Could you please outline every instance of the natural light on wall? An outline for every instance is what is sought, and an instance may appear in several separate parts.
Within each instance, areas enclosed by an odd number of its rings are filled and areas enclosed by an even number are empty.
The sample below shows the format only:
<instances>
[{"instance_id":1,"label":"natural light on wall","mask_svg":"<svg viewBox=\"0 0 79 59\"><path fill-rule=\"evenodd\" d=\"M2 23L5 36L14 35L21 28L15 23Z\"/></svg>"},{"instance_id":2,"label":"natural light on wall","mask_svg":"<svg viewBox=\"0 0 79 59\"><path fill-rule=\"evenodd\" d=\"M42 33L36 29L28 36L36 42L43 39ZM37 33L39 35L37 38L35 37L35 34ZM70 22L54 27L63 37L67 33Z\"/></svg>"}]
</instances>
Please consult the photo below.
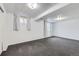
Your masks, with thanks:
<instances>
[{"instance_id":1,"label":"natural light on wall","mask_svg":"<svg viewBox=\"0 0 79 59\"><path fill-rule=\"evenodd\" d=\"M31 9L36 9L38 6L38 4L36 3L28 3L27 6Z\"/></svg>"}]
</instances>

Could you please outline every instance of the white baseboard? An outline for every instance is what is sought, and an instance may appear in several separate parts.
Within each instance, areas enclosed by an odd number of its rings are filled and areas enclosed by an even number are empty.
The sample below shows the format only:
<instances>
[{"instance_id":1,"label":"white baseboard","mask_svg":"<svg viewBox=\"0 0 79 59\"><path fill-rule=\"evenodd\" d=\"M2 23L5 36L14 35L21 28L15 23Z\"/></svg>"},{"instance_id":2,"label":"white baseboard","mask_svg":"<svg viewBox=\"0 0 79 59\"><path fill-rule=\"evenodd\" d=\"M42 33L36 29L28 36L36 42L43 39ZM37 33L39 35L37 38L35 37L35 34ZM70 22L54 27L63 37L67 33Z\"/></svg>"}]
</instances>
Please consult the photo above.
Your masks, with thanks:
<instances>
[{"instance_id":1,"label":"white baseboard","mask_svg":"<svg viewBox=\"0 0 79 59\"><path fill-rule=\"evenodd\" d=\"M55 36L63 38L65 38L73 40L78 40L79 42L79 39L77 39L65 36L55 35Z\"/></svg>"}]
</instances>

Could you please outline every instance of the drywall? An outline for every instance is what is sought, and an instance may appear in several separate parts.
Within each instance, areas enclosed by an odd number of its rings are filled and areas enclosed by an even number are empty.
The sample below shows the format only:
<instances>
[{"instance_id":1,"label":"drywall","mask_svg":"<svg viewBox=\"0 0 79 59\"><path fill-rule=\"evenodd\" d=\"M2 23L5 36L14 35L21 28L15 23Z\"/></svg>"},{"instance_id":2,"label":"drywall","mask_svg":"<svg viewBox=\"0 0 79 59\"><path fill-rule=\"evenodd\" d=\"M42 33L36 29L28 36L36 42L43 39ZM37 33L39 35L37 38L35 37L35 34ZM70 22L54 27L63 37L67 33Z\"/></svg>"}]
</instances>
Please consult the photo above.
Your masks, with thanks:
<instances>
[{"instance_id":1,"label":"drywall","mask_svg":"<svg viewBox=\"0 0 79 59\"><path fill-rule=\"evenodd\" d=\"M0 13L0 54L3 50L4 52L7 48L7 44L5 44L6 40L4 39L5 37L6 31L4 30L7 30L6 24L7 26L6 22L8 18L7 16L9 15L5 13ZM8 34L8 33L7 32L7 34Z\"/></svg>"},{"instance_id":2,"label":"drywall","mask_svg":"<svg viewBox=\"0 0 79 59\"><path fill-rule=\"evenodd\" d=\"M5 16L1 13L0 14L0 55L2 51L2 40L3 42L2 36L2 32L4 24L3 25L4 19Z\"/></svg>"},{"instance_id":3,"label":"drywall","mask_svg":"<svg viewBox=\"0 0 79 59\"><path fill-rule=\"evenodd\" d=\"M73 39L79 40L79 18L74 18L76 19L73 18L68 20L57 22L55 25L55 33L54 31L55 36L63 37Z\"/></svg>"},{"instance_id":4,"label":"drywall","mask_svg":"<svg viewBox=\"0 0 79 59\"><path fill-rule=\"evenodd\" d=\"M43 22L41 21L42 22L37 22L33 20L31 20L31 31L23 30L25 31L19 31L21 30L17 31L13 31L13 24L14 16L11 14L3 14L6 16L2 18L5 18L3 24L4 22L2 33L2 37L3 43L4 47L3 45L5 51L8 45L16 44L20 43L34 40L39 39L44 37L43 34Z\"/></svg>"}]
</instances>

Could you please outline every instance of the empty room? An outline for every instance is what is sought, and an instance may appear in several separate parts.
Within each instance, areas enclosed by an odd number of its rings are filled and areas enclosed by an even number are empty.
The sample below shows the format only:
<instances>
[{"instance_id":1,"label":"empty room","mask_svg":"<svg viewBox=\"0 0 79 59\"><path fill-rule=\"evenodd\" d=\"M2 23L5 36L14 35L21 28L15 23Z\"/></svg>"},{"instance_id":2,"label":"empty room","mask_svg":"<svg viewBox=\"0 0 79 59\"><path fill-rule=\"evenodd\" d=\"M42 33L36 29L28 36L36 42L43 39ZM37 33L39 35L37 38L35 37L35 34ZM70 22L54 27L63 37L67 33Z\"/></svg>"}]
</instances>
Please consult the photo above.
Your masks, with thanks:
<instances>
[{"instance_id":1,"label":"empty room","mask_svg":"<svg viewBox=\"0 0 79 59\"><path fill-rule=\"evenodd\" d=\"M79 3L0 3L0 56L79 56Z\"/></svg>"}]
</instances>

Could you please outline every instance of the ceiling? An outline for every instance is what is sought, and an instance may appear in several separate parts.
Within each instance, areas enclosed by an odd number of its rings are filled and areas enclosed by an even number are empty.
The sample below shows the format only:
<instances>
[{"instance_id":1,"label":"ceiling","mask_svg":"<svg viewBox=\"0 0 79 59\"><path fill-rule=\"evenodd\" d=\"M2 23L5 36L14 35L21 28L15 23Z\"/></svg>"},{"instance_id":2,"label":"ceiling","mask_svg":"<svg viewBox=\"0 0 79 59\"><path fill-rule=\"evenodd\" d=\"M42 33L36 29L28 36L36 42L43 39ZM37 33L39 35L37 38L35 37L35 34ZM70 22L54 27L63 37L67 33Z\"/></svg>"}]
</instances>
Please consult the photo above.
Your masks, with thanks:
<instances>
[{"instance_id":1,"label":"ceiling","mask_svg":"<svg viewBox=\"0 0 79 59\"><path fill-rule=\"evenodd\" d=\"M57 10L52 13L51 13L46 16L45 16L48 20L49 21L54 22L57 17L57 16L61 15L59 16L66 17L66 20L79 18L79 10L78 6L79 8L79 3L72 3L62 8Z\"/></svg>"},{"instance_id":2,"label":"ceiling","mask_svg":"<svg viewBox=\"0 0 79 59\"><path fill-rule=\"evenodd\" d=\"M8 13L14 13L20 16L29 17L30 18L34 18L38 16L42 13L44 12L56 4L57 3L38 3L39 7L38 5L38 8L34 9L33 10L28 7L27 4L28 3L3 3L4 8L7 14Z\"/></svg>"}]
</instances>

